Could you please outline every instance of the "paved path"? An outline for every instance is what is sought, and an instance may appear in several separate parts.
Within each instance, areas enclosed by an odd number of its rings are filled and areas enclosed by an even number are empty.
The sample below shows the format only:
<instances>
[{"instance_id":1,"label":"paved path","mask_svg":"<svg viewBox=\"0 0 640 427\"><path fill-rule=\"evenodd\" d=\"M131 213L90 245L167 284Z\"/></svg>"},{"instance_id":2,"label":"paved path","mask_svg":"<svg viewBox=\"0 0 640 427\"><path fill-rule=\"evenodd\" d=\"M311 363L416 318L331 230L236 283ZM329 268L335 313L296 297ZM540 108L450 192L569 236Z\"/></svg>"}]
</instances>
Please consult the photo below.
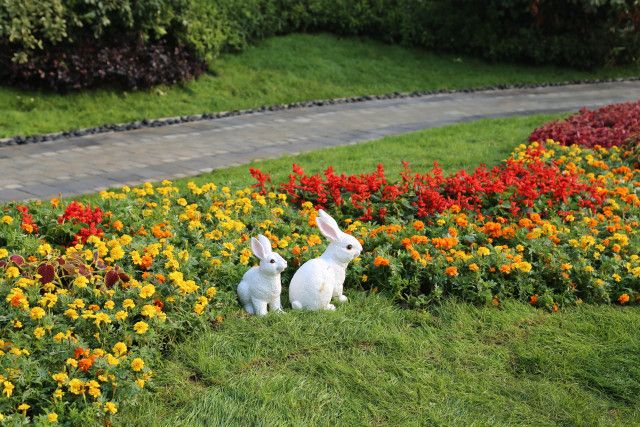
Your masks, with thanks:
<instances>
[{"instance_id":1,"label":"paved path","mask_svg":"<svg viewBox=\"0 0 640 427\"><path fill-rule=\"evenodd\" d=\"M640 81L597 84L436 95L325 106L254 114L123 132L109 133L17 146L0 147L0 201L50 197L59 193L64 196L97 191L107 188L194 175L218 168L245 163L250 161L379 138L384 136L481 118L548 112L571 111L583 106L590 107L640 98Z\"/></svg>"}]
</instances>

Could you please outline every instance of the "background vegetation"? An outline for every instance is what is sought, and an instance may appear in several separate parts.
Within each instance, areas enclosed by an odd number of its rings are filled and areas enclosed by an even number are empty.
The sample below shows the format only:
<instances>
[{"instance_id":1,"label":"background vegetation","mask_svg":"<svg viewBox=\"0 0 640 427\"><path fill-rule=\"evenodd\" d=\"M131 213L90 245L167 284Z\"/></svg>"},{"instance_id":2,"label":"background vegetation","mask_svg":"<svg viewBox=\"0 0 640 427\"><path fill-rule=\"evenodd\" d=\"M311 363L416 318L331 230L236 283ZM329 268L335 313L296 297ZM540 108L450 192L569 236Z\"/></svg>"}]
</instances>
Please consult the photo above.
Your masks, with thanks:
<instances>
[{"instance_id":1,"label":"background vegetation","mask_svg":"<svg viewBox=\"0 0 640 427\"><path fill-rule=\"evenodd\" d=\"M611 62L626 63L637 61L640 50L639 12L640 4L637 0L564 0L558 1L532 0L455 0L310 0L145 0L139 1L1 0L0 5L0 61L4 66L0 76L16 84L39 85L61 89L98 85L70 68L83 68L70 59L77 52L103 65L93 72L103 75L108 83L119 73L130 73L154 60L141 54L145 46L151 48L163 41L181 51L195 52L190 58L192 67L176 74L186 79L197 74L200 59L210 61L224 51L244 49L249 43L269 36L300 31L325 31L343 35L365 35L387 42L424 47L432 50L471 54L490 59L552 64L591 68ZM167 73L166 82L175 79L176 71L162 64L176 62L183 57L168 49L164 60L157 64L159 77ZM107 60L99 55L105 49L138 43L142 49L131 52L116 49ZM138 65L125 67L111 67L112 61ZM122 81L123 85L145 85L138 79L132 82ZM62 78L56 79L56 71L62 71Z\"/></svg>"}]
</instances>

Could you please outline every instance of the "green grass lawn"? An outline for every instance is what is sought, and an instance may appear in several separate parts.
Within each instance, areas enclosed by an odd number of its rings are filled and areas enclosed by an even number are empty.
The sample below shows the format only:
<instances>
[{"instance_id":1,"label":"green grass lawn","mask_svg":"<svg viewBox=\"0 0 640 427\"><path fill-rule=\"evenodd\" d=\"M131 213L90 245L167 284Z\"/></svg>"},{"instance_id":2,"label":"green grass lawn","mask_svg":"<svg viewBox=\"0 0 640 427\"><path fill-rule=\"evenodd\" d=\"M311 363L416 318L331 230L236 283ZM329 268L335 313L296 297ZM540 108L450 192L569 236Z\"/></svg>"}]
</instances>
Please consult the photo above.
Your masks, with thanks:
<instances>
[{"instance_id":1,"label":"green grass lawn","mask_svg":"<svg viewBox=\"0 0 640 427\"><path fill-rule=\"evenodd\" d=\"M169 350L162 366L157 370L153 394L143 394L120 409L119 426L297 425L639 425L640 407L637 398L640 388L640 313L637 309L605 306L580 306L552 314L511 300L498 307L477 307L451 300L441 306L422 311L400 309L386 296L349 290L350 302L329 313L289 312L264 318L247 318L236 306L223 309L227 319L218 327L193 335ZM287 174L292 160L315 172L331 164L350 173L369 170L382 160L389 171L398 172L401 159L411 159L418 170L427 168L437 159L448 172L485 163L492 165L505 158L515 145L523 142L534 127L556 116L534 116L482 121L433 129L357 145L253 164L282 177ZM195 181L233 182L235 186L251 183L246 166L222 170L199 177Z\"/></svg>"},{"instance_id":2,"label":"green grass lawn","mask_svg":"<svg viewBox=\"0 0 640 427\"><path fill-rule=\"evenodd\" d=\"M396 181L403 167L402 161L410 161L411 168L417 172L430 171L435 161L447 173L453 173L462 168L474 168L482 164L492 166L507 158L518 144L525 143L533 129L551 120L565 117L567 114L541 114L537 115L511 118L488 119L413 132L355 145L336 147L302 154L295 156L284 156L277 159L253 162L248 165L222 169L190 178L181 179L176 181L179 185L185 185L189 180L200 184L211 181L236 187L256 183L248 171L249 167L258 168L270 174L275 182L283 182L291 172L293 163L300 165L308 173L322 172L330 165L334 166L335 172L353 174L373 171L380 162L384 165L387 176Z\"/></svg>"},{"instance_id":3,"label":"green grass lawn","mask_svg":"<svg viewBox=\"0 0 640 427\"><path fill-rule=\"evenodd\" d=\"M52 132L135 120L255 107L265 105L314 99L405 91L489 86L501 83L532 83L640 75L640 66L605 69L589 72L551 67L536 67L489 63L471 58L433 54L422 50L399 47L366 40L325 35L307 35L299 34L270 39L237 55L226 55L216 61L210 74L202 76L198 81L174 87L159 87L148 91L128 92L109 90L87 91L65 95L25 91L0 86L0 137Z\"/></svg>"},{"instance_id":4,"label":"green grass lawn","mask_svg":"<svg viewBox=\"0 0 640 427\"><path fill-rule=\"evenodd\" d=\"M499 308L472 306L452 301L427 313L400 309L385 298L352 291L351 301L332 313L290 312L259 319L230 315L219 329L200 334L175 348L162 369L158 370L154 394L133 401L119 420L120 425L206 426L221 425L635 425L640 424L640 406L637 399L640 388L640 314L636 309L596 306L585 306L553 314L511 302Z\"/></svg>"}]
</instances>

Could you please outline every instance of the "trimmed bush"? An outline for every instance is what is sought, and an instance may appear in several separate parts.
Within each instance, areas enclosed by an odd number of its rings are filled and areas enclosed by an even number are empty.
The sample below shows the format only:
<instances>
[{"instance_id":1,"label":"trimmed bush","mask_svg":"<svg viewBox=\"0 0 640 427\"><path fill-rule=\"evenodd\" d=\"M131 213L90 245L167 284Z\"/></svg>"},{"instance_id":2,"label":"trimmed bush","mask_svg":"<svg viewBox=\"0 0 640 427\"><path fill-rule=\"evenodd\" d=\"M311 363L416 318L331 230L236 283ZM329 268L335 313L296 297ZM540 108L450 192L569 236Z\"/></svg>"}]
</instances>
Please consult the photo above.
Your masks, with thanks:
<instances>
[{"instance_id":1,"label":"trimmed bush","mask_svg":"<svg viewBox=\"0 0 640 427\"><path fill-rule=\"evenodd\" d=\"M344 35L363 35L389 42L424 47L432 50L468 54L489 59L541 64L555 64L589 69L611 63L629 63L640 59L640 3L636 0L453 0L217 0L133 0L82 2L67 0L0 0L0 48L16 65L10 68L12 82L34 83L34 76L49 73L47 69L41 70L34 64L58 64L64 70L69 53L91 44L116 51L128 45L126 41L153 47L161 40L170 47L191 48L204 61L212 61L220 52L243 50L249 43L274 35L302 31L324 31ZM189 72L176 71L165 81L172 82L175 74L188 78L198 74L194 63ZM41 85L57 88L69 86L62 82L51 85L44 77ZM147 68L162 77L166 73L155 69L154 61L150 59ZM91 86L91 83L73 83L70 88ZM136 82L133 87L140 86L137 78L119 80ZM116 57L108 59L112 64L120 59ZM113 79L107 78L103 82L111 84ZM122 70L130 67L117 65Z\"/></svg>"}]
</instances>

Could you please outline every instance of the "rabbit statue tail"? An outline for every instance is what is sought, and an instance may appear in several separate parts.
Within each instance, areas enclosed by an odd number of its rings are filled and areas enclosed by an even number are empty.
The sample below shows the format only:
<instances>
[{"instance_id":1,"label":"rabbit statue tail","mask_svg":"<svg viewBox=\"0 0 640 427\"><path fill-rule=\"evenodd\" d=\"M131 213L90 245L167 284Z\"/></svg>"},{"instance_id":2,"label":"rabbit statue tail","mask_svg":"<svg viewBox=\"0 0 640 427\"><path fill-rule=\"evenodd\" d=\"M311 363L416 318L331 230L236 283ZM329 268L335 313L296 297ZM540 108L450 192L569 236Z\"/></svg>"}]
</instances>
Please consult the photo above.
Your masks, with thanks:
<instances>
[{"instance_id":1,"label":"rabbit statue tail","mask_svg":"<svg viewBox=\"0 0 640 427\"><path fill-rule=\"evenodd\" d=\"M299 310L303 308L302 304L298 301L292 301L291 304L293 309Z\"/></svg>"}]
</instances>

